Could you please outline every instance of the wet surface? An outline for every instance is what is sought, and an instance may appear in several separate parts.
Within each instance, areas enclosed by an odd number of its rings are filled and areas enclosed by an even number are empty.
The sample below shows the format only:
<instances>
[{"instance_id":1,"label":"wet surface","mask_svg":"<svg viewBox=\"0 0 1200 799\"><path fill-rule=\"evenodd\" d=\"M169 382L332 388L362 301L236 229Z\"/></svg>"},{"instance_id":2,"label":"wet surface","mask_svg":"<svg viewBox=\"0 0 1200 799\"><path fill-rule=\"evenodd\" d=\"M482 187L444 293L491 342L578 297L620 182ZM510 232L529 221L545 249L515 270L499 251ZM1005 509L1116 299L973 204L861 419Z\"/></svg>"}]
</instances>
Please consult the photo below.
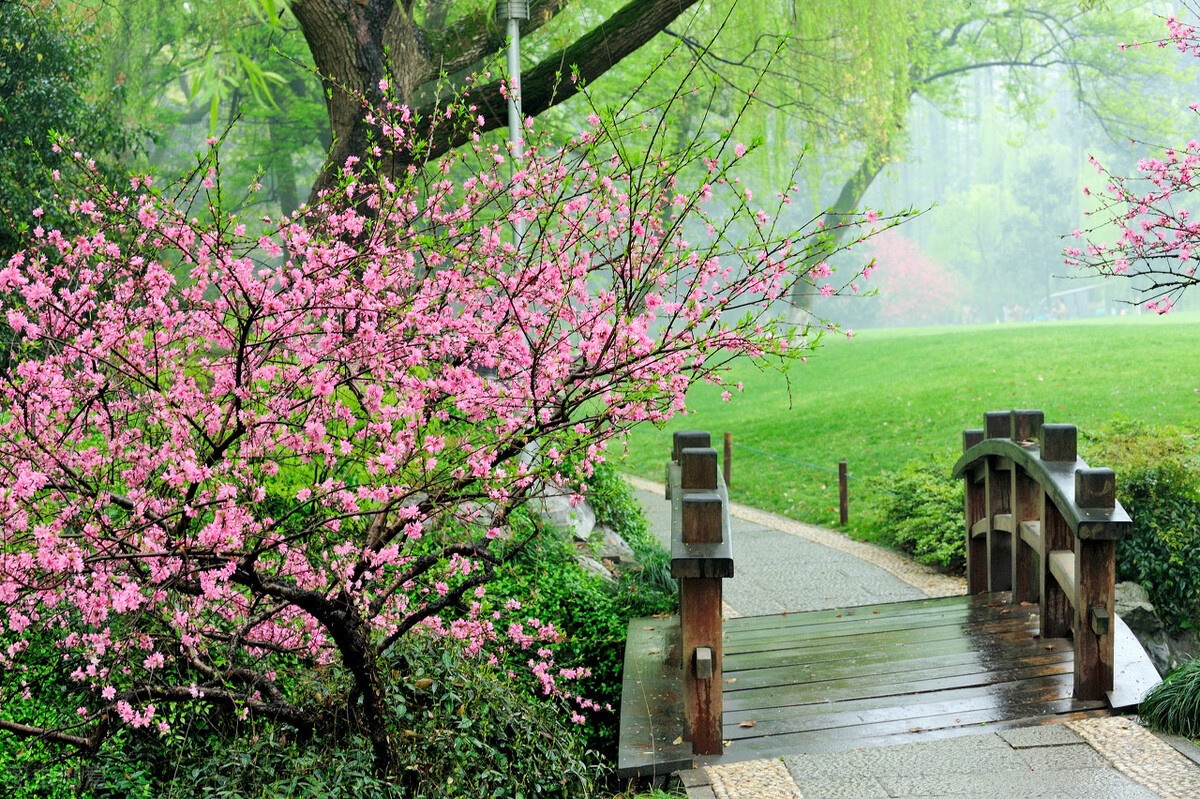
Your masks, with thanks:
<instances>
[{"instance_id":1,"label":"wet surface","mask_svg":"<svg viewBox=\"0 0 1200 799\"><path fill-rule=\"evenodd\" d=\"M723 756L705 762L719 762L880 746L1067 720L1105 712L1102 702L1079 702L1071 699L1073 656L1070 640L1037 638L1036 607L1008 604L1003 594L926 600L731 619L725 625L724 737L731 742Z\"/></svg>"}]
</instances>

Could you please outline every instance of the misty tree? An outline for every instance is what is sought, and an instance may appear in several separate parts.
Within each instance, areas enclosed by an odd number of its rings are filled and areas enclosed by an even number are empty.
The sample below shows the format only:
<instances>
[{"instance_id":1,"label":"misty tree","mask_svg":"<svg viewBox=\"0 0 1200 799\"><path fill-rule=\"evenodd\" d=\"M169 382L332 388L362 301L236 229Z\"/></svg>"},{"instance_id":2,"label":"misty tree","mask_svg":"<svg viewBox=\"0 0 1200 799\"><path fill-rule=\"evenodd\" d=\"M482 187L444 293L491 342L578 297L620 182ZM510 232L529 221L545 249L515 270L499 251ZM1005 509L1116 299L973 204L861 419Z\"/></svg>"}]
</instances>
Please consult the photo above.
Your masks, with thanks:
<instances>
[{"instance_id":1,"label":"misty tree","mask_svg":"<svg viewBox=\"0 0 1200 799\"><path fill-rule=\"evenodd\" d=\"M1071 0L1019 0L991 5L955 0L936 2L831 2L800 4L755 0L752 15L731 15L728 33L710 50L696 37L676 33L711 71L715 83L740 93L780 43L781 30L789 33L755 97L775 137L803 138L841 154L846 166L844 182L828 210L827 227L838 236L837 221L860 206L864 195L880 172L903 155L910 107L921 96L949 114L964 113L965 77L983 70L999 72L1001 88L1012 110L1032 120L1053 89L1047 78L1051 73L1068 81L1077 103L1114 138L1160 123L1144 94L1130 91L1130 86L1165 71L1163 61L1144 59L1132 64L1120 58L1118 43L1145 36L1154 18L1138 4L1128 8L1096 7ZM796 284L791 303L807 308L813 297L810 285Z\"/></svg>"},{"instance_id":2,"label":"misty tree","mask_svg":"<svg viewBox=\"0 0 1200 799\"><path fill-rule=\"evenodd\" d=\"M24 214L57 191L46 177L46 170L61 166L65 154L49 152L51 131L73 138L80 147L101 152L129 148L133 137L115 113L111 99L90 91L87 76L97 61L96 45L89 27L61 17L52 3L24 1L0 4L0 132L0 260L5 260L19 247L19 231L29 223ZM56 216L53 224L67 224L67 220Z\"/></svg>"},{"instance_id":3,"label":"misty tree","mask_svg":"<svg viewBox=\"0 0 1200 799\"><path fill-rule=\"evenodd\" d=\"M474 73L486 76L471 91L482 118L481 134L506 125L505 70L500 67L507 40L504 22L495 20L495 0L450 3L446 0L294 0L286 5L269 0L244 0L228 3L195 0L183 9L160 0L117 0L97 3L96 13L108 26L114 44L107 56L106 77L138 84L151 105L167 95L186 110L175 118L184 122L210 121L210 133L236 116L262 131L259 157L250 160L264 165L282 208L292 210L300 192L292 159L319 146L322 166L309 198L336 182L336 173L348 156L364 157L368 140L387 142L365 118L362 103L381 100L380 81L386 81L419 118L437 120L436 109ZM593 80L635 51L695 4L695 0L634 0L625 4L569 4L564 0L531 0L530 18L522 23L523 49L536 57L524 66L522 101L526 115L534 116L576 94L581 85ZM464 134L442 119L431 132L424 157L464 143ZM414 156L409 151L383 154L392 170L404 169Z\"/></svg>"}]
</instances>

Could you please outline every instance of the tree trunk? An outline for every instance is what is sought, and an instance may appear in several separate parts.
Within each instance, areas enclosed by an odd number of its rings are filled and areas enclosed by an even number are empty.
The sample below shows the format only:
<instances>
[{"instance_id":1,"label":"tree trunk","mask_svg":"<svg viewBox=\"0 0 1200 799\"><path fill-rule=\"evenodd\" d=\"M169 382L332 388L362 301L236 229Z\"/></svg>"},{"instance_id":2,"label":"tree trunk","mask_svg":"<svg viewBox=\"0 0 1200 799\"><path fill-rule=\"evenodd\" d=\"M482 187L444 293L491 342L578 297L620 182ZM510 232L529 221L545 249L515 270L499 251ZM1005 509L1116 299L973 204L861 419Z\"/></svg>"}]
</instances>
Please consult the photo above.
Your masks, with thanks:
<instances>
[{"instance_id":1,"label":"tree trunk","mask_svg":"<svg viewBox=\"0 0 1200 799\"><path fill-rule=\"evenodd\" d=\"M890 158L891 146L885 142L871 147L858 166L845 182L836 200L821 217L825 228L833 237L828 247L836 246L844 237L849 225L839 225L848 213L856 210L869 187ZM812 289L813 284L802 276L806 274L821 261L827 247L804 260L801 274L793 285L789 302L788 322L801 327L812 317L810 313L815 293Z\"/></svg>"},{"instance_id":2,"label":"tree trunk","mask_svg":"<svg viewBox=\"0 0 1200 799\"><path fill-rule=\"evenodd\" d=\"M401 101L415 107L416 113L429 121L438 98L417 107L422 88L444 71L452 73L473 68L494 55L504 44L503 29L486 15L469 17L439 31L424 30L415 23L412 0L295 0L290 6L303 32L323 81L334 144L308 199L312 204L322 191L337 185L339 171L349 156L363 157L373 127L366 123L359 95L372 104L381 100L380 81L386 78ZM523 112L532 117L575 94L578 90L569 73L577 65L582 81L593 80L640 47L697 0L632 0L568 47L545 58L523 77ZM484 110L483 132L507 125L506 102L500 93L501 79L472 89L472 101ZM444 119L433 131L429 157L465 142L468 135ZM565 7L565 0L531 0L530 19L522 23L523 35L535 30ZM414 160L411 152L386 152L382 166L385 174L407 167Z\"/></svg>"}]
</instances>

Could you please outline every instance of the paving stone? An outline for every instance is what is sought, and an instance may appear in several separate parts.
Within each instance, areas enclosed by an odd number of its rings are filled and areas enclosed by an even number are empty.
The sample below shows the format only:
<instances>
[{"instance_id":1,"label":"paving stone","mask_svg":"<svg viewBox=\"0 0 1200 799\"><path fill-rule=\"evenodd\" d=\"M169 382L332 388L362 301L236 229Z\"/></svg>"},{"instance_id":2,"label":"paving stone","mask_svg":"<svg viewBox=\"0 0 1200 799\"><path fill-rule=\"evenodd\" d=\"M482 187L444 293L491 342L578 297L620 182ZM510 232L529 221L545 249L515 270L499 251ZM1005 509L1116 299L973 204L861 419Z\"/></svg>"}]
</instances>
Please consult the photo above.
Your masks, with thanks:
<instances>
[{"instance_id":1,"label":"paving stone","mask_svg":"<svg viewBox=\"0 0 1200 799\"><path fill-rule=\"evenodd\" d=\"M1110 768L1095 768L1040 772L1014 770L986 773L971 772L945 773L935 780L916 776L878 777L890 797L954 797L962 799L1044 799L1048 797L1069 796L1078 799L1157 799L1155 794ZM969 763L961 763L959 768L970 769Z\"/></svg>"},{"instance_id":2,"label":"paving stone","mask_svg":"<svg viewBox=\"0 0 1200 799\"><path fill-rule=\"evenodd\" d=\"M801 799L801 794L784 765L779 759L765 759L708 767L704 768L710 778L712 790L718 799Z\"/></svg>"},{"instance_id":3,"label":"paving stone","mask_svg":"<svg viewBox=\"0 0 1200 799\"><path fill-rule=\"evenodd\" d=\"M889 795L877 779L870 777L827 779L817 779L797 782L800 794L805 799L888 799Z\"/></svg>"},{"instance_id":4,"label":"paving stone","mask_svg":"<svg viewBox=\"0 0 1200 799\"><path fill-rule=\"evenodd\" d=\"M1069 728L1061 724L1049 724L1039 726L1011 729L996 733L1011 746L1018 749L1026 748L1071 745L1081 744L1082 739Z\"/></svg>"},{"instance_id":5,"label":"paving stone","mask_svg":"<svg viewBox=\"0 0 1200 799\"><path fill-rule=\"evenodd\" d=\"M951 775L962 771L963 763L971 763L972 771L983 772L1025 769L1024 763L1013 749L995 735L981 734L940 740L842 752L786 757L785 762L798 782L808 777L845 778L860 776L892 776Z\"/></svg>"},{"instance_id":6,"label":"paving stone","mask_svg":"<svg viewBox=\"0 0 1200 799\"><path fill-rule=\"evenodd\" d=\"M1030 770L1037 771L1086 768L1102 768L1109 767L1109 762L1089 745L1080 740L1078 744L1066 746L1047 746L1019 750L1018 754Z\"/></svg>"},{"instance_id":7,"label":"paving stone","mask_svg":"<svg viewBox=\"0 0 1200 799\"><path fill-rule=\"evenodd\" d=\"M682 787L689 788L705 786L709 785L709 777L703 768L694 768L676 772L675 777L679 779Z\"/></svg>"}]
</instances>

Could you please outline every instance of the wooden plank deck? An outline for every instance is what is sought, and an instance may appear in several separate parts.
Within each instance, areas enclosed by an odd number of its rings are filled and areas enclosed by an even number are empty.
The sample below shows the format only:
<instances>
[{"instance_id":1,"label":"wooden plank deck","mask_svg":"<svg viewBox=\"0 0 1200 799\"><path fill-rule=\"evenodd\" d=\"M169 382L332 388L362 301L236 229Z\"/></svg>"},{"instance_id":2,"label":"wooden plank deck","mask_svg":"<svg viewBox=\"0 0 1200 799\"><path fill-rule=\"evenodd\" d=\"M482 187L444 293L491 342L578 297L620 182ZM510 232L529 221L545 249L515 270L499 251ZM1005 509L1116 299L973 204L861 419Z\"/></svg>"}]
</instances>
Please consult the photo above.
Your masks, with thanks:
<instances>
[{"instance_id":1,"label":"wooden plank deck","mask_svg":"<svg viewBox=\"0 0 1200 799\"><path fill-rule=\"evenodd\" d=\"M1071 640L1037 638L1036 606L1010 605L1005 594L982 595L731 619L724 624L724 703L723 736L728 743L722 756L696 758L706 764L802 753L869 747L1011 727L1056 722L1109 712L1105 703L1072 700L1073 656Z\"/></svg>"}]
</instances>

